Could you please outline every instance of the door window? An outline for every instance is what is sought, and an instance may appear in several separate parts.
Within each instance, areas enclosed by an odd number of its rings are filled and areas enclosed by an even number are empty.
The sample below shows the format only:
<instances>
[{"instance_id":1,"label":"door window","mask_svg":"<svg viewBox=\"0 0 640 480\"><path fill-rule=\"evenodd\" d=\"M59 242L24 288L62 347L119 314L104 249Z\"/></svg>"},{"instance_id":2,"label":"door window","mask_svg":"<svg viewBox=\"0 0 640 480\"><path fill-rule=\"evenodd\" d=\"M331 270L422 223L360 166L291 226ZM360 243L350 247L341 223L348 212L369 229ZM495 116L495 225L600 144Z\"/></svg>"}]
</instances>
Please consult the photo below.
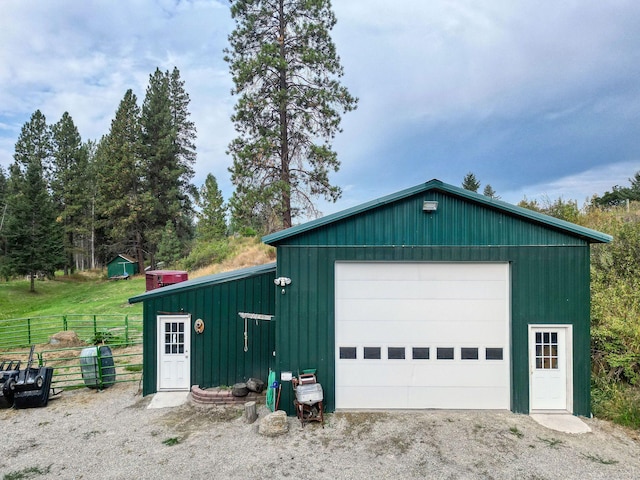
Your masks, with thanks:
<instances>
[{"instance_id":1,"label":"door window","mask_svg":"<svg viewBox=\"0 0 640 480\"><path fill-rule=\"evenodd\" d=\"M558 336L557 332L536 332L535 337L535 365L536 369L551 370L555 370L559 368L558 361Z\"/></svg>"},{"instance_id":2,"label":"door window","mask_svg":"<svg viewBox=\"0 0 640 480\"><path fill-rule=\"evenodd\" d=\"M184 322L165 322L165 354L184 354Z\"/></svg>"}]
</instances>

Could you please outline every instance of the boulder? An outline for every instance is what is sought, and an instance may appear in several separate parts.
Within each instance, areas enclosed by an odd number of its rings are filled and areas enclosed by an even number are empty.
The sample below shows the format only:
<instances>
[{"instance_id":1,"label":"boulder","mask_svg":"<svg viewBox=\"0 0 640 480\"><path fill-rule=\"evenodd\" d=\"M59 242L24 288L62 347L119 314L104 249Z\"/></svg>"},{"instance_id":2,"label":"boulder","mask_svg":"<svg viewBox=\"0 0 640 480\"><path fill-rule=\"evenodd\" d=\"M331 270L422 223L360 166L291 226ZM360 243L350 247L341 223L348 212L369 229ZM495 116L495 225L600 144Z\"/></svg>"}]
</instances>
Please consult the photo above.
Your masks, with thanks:
<instances>
[{"instance_id":1,"label":"boulder","mask_svg":"<svg viewBox=\"0 0 640 480\"><path fill-rule=\"evenodd\" d=\"M287 433L289 429L288 419L285 411L279 410L264 417L260 423L258 431L261 435L269 437L275 437Z\"/></svg>"},{"instance_id":2,"label":"boulder","mask_svg":"<svg viewBox=\"0 0 640 480\"><path fill-rule=\"evenodd\" d=\"M235 397L244 397L248 395L249 391L246 384L244 383L237 383L233 385L232 391L232 395Z\"/></svg>"},{"instance_id":3,"label":"boulder","mask_svg":"<svg viewBox=\"0 0 640 480\"><path fill-rule=\"evenodd\" d=\"M249 390L257 393L261 393L263 390L265 386L265 384L262 380L254 378L251 378L247 380L246 385Z\"/></svg>"},{"instance_id":4,"label":"boulder","mask_svg":"<svg viewBox=\"0 0 640 480\"><path fill-rule=\"evenodd\" d=\"M80 339L77 334L73 331L63 331L55 334L51 337L49 343L52 345L56 345L61 347L65 347L80 346L84 344Z\"/></svg>"}]
</instances>

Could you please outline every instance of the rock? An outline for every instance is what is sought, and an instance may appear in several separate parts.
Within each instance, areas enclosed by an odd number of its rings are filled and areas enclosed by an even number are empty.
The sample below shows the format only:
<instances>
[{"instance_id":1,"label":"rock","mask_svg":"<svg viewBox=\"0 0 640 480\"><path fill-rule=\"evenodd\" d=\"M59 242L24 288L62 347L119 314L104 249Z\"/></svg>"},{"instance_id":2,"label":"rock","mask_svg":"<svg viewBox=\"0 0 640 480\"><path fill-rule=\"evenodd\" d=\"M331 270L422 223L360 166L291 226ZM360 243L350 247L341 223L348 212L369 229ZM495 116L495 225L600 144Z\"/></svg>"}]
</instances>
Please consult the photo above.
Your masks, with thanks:
<instances>
[{"instance_id":1,"label":"rock","mask_svg":"<svg viewBox=\"0 0 640 480\"><path fill-rule=\"evenodd\" d=\"M265 382L259 379L254 378L250 378L246 383L247 388L251 391L258 393L262 392L265 386Z\"/></svg>"},{"instance_id":2,"label":"rock","mask_svg":"<svg viewBox=\"0 0 640 480\"><path fill-rule=\"evenodd\" d=\"M285 411L279 410L264 417L260 423L258 433L264 436L273 437L287 433L289 429L288 419Z\"/></svg>"},{"instance_id":3,"label":"rock","mask_svg":"<svg viewBox=\"0 0 640 480\"><path fill-rule=\"evenodd\" d=\"M73 331L63 331L55 334L51 337L49 343L53 345L57 345L63 347L79 346L85 344L79 338L77 334Z\"/></svg>"},{"instance_id":4,"label":"rock","mask_svg":"<svg viewBox=\"0 0 640 480\"><path fill-rule=\"evenodd\" d=\"M246 384L244 383L237 383L233 385L232 391L232 395L236 397L244 397L248 395L249 391Z\"/></svg>"}]
</instances>

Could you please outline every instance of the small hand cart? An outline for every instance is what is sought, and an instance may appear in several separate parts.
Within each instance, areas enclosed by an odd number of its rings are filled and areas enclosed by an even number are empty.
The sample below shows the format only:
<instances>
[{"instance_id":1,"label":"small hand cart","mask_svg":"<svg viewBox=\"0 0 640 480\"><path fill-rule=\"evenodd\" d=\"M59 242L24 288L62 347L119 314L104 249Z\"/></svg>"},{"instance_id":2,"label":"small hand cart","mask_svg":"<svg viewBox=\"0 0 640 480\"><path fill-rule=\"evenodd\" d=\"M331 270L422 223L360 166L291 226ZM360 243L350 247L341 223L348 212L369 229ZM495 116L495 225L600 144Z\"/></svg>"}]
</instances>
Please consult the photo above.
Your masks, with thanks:
<instances>
[{"instance_id":1,"label":"small hand cart","mask_svg":"<svg viewBox=\"0 0 640 480\"><path fill-rule=\"evenodd\" d=\"M301 423L302 427L307 423L314 421L320 422L324 428L323 392L321 384L317 382L315 374L301 374L296 378L294 378L292 382L296 396L294 403L296 414Z\"/></svg>"}]
</instances>

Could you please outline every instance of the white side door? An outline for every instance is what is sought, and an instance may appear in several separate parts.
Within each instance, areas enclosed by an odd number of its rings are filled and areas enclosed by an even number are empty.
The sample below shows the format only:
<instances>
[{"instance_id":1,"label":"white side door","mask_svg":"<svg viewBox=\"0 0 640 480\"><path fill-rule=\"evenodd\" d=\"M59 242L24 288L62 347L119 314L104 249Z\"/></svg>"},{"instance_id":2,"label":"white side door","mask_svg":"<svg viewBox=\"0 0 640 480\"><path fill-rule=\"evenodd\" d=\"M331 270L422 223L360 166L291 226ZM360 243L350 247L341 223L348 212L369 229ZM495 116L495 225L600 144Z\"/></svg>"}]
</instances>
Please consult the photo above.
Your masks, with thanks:
<instances>
[{"instance_id":1,"label":"white side door","mask_svg":"<svg viewBox=\"0 0 640 480\"><path fill-rule=\"evenodd\" d=\"M568 394L571 390L569 381L571 377L570 367L571 363L569 354L571 350L569 341L571 334L570 326L550 326L532 326L529 330L530 404L530 411L547 410L569 410Z\"/></svg>"},{"instance_id":2,"label":"white side door","mask_svg":"<svg viewBox=\"0 0 640 480\"><path fill-rule=\"evenodd\" d=\"M189 356L190 342L191 319L189 315L159 315L157 319L158 331L158 391L178 391L190 389L190 360Z\"/></svg>"}]
</instances>

